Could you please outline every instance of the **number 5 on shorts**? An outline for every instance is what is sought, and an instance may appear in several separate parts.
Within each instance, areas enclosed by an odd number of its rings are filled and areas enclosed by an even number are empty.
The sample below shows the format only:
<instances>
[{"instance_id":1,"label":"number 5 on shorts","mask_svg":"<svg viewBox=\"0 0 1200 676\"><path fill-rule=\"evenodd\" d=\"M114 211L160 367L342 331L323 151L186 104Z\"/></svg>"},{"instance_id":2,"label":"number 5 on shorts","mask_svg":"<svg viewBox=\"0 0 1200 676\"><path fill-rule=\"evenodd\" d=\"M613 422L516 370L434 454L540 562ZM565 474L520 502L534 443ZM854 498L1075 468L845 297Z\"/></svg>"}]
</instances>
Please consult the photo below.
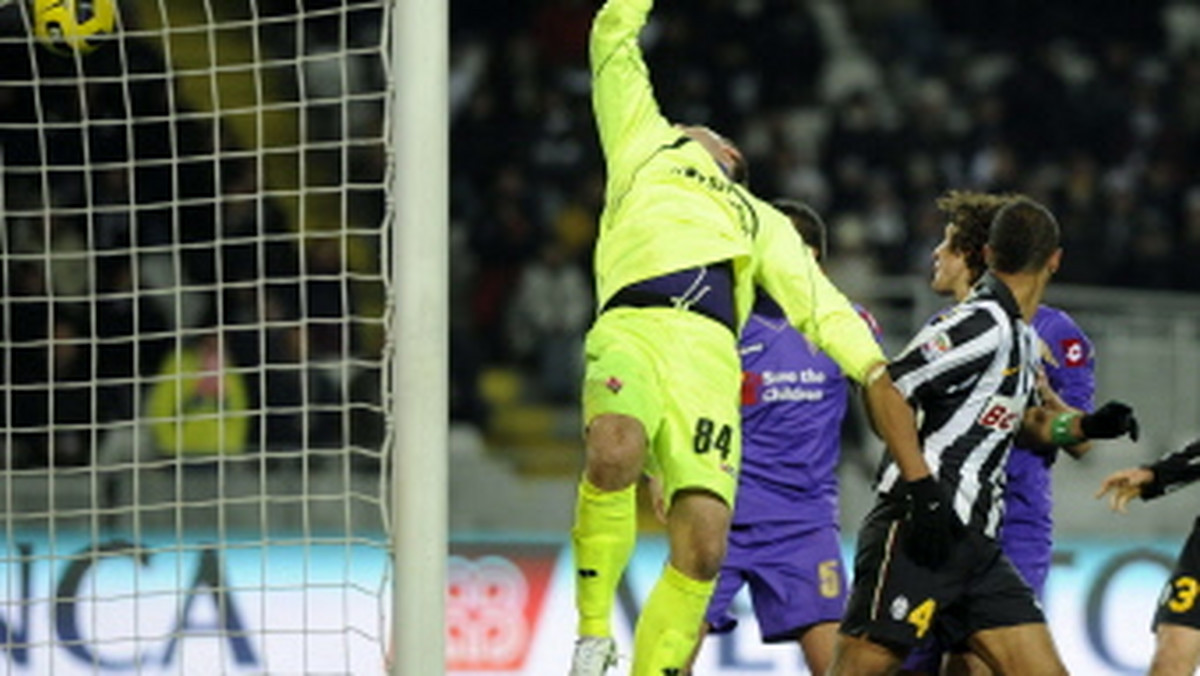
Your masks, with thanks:
<instances>
[{"instance_id":1,"label":"number 5 on shorts","mask_svg":"<svg viewBox=\"0 0 1200 676\"><path fill-rule=\"evenodd\" d=\"M840 577L838 573L839 561L835 559L821 561L818 565L819 591L822 596L826 598L835 598L840 594L841 590Z\"/></svg>"}]
</instances>

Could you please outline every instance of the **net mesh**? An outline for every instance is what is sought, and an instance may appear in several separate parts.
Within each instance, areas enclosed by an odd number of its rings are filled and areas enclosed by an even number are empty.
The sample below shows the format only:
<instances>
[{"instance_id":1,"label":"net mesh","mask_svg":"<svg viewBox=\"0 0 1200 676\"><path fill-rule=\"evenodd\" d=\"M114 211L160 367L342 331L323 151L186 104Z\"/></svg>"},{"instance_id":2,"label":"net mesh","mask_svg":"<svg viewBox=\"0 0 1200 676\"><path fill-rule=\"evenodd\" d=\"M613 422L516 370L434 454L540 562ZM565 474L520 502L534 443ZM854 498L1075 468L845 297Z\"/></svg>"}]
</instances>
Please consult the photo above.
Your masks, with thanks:
<instances>
[{"instance_id":1,"label":"net mesh","mask_svg":"<svg viewBox=\"0 0 1200 676\"><path fill-rule=\"evenodd\" d=\"M382 455L388 431L382 357L387 289L379 260L389 213L386 197L387 7L385 0L121 0L111 35L75 40L71 25L57 25L57 43L36 37L44 12L66 11L81 23L103 0L0 2L1 313L0 459L4 463L0 643L9 673L363 673L379 673L385 648L386 530Z\"/></svg>"}]
</instances>

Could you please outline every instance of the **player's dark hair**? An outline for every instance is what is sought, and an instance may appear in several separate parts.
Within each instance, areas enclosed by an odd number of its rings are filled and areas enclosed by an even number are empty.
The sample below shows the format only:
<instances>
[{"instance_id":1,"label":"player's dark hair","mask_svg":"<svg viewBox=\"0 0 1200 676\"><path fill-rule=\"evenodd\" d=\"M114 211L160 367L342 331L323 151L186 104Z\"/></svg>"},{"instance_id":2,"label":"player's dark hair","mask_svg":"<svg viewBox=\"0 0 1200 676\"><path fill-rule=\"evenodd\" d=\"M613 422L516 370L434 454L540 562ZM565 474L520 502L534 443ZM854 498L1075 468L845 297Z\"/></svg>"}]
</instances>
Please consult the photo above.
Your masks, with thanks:
<instances>
[{"instance_id":1,"label":"player's dark hair","mask_svg":"<svg viewBox=\"0 0 1200 676\"><path fill-rule=\"evenodd\" d=\"M1059 247L1060 230L1055 217L1046 207L1035 201L1027 198L1018 198L999 210L992 223L988 240L988 245L992 253L990 264L993 270L1004 273L1030 272L1040 270Z\"/></svg>"},{"instance_id":2,"label":"player's dark hair","mask_svg":"<svg viewBox=\"0 0 1200 676\"><path fill-rule=\"evenodd\" d=\"M805 243L816 251L816 258L818 262L823 261L827 253L827 231L823 220L817 212L803 202L784 198L773 200L772 205L789 217L797 231Z\"/></svg>"},{"instance_id":3,"label":"player's dark hair","mask_svg":"<svg viewBox=\"0 0 1200 676\"><path fill-rule=\"evenodd\" d=\"M945 216L947 221L956 227L949 243L952 250L962 256L970 274L970 280L972 284L986 271L987 264L984 258L983 248L988 241L991 224L1000 209L1020 196L1011 194L999 195L969 191L951 190L936 200L936 206Z\"/></svg>"}]
</instances>

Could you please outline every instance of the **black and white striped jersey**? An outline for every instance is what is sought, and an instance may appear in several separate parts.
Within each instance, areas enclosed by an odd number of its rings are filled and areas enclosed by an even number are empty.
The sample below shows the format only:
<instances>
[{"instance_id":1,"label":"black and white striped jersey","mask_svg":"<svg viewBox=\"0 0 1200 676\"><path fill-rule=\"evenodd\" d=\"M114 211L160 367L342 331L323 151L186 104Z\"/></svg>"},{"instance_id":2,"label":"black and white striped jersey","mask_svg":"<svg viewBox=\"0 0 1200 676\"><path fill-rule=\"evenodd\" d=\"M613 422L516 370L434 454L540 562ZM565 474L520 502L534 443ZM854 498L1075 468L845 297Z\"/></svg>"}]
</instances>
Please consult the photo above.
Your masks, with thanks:
<instances>
[{"instance_id":1,"label":"black and white striped jersey","mask_svg":"<svg viewBox=\"0 0 1200 676\"><path fill-rule=\"evenodd\" d=\"M1021 317L1020 309L1007 286L989 274L984 276L965 300L929 322L889 365L889 374L917 412L918 431L927 464L953 498L953 506L960 519L970 527L994 538L1000 521L1007 455L1034 394L1038 364L1035 332ZM877 488L881 494L892 493L902 481L898 467L888 454L881 468Z\"/></svg>"},{"instance_id":2,"label":"black and white striped jersey","mask_svg":"<svg viewBox=\"0 0 1200 676\"><path fill-rule=\"evenodd\" d=\"M1143 499L1149 500L1174 491L1200 479L1200 440L1196 440L1183 449L1166 454L1156 462L1145 467L1153 472L1154 476L1152 481L1142 487L1141 495Z\"/></svg>"}]
</instances>

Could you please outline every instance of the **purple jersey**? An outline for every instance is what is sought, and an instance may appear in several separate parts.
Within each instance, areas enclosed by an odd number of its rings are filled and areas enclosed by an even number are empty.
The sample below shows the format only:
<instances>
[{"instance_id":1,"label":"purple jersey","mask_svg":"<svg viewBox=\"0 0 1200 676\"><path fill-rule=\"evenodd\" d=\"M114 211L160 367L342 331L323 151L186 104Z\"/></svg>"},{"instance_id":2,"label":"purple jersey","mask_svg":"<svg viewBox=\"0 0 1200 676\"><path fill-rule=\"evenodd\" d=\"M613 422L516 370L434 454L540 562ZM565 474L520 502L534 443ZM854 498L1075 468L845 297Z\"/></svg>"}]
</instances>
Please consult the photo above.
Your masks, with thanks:
<instances>
[{"instance_id":1,"label":"purple jersey","mask_svg":"<svg viewBox=\"0 0 1200 676\"><path fill-rule=\"evenodd\" d=\"M838 488L836 471L842 422L846 413L848 381L837 365L789 324L776 304L761 294L740 338L740 350L743 367L742 410L743 432L743 461L733 523L740 524L786 521L816 527L836 524ZM860 312L878 336L874 320L860 308Z\"/></svg>"},{"instance_id":2,"label":"purple jersey","mask_svg":"<svg viewBox=\"0 0 1200 676\"><path fill-rule=\"evenodd\" d=\"M1005 510L1000 534L1001 546L1037 594L1041 596L1050 564L1052 543L1052 484L1050 470L1055 458L1053 453L1045 453L1014 447L1010 453L1006 469ZM1070 406L1089 412L1093 409L1094 379L1094 354L1091 342L1069 315L1061 310L1043 305L1039 307L1031 324L1039 337L1042 362L1051 388Z\"/></svg>"}]
</instances>

